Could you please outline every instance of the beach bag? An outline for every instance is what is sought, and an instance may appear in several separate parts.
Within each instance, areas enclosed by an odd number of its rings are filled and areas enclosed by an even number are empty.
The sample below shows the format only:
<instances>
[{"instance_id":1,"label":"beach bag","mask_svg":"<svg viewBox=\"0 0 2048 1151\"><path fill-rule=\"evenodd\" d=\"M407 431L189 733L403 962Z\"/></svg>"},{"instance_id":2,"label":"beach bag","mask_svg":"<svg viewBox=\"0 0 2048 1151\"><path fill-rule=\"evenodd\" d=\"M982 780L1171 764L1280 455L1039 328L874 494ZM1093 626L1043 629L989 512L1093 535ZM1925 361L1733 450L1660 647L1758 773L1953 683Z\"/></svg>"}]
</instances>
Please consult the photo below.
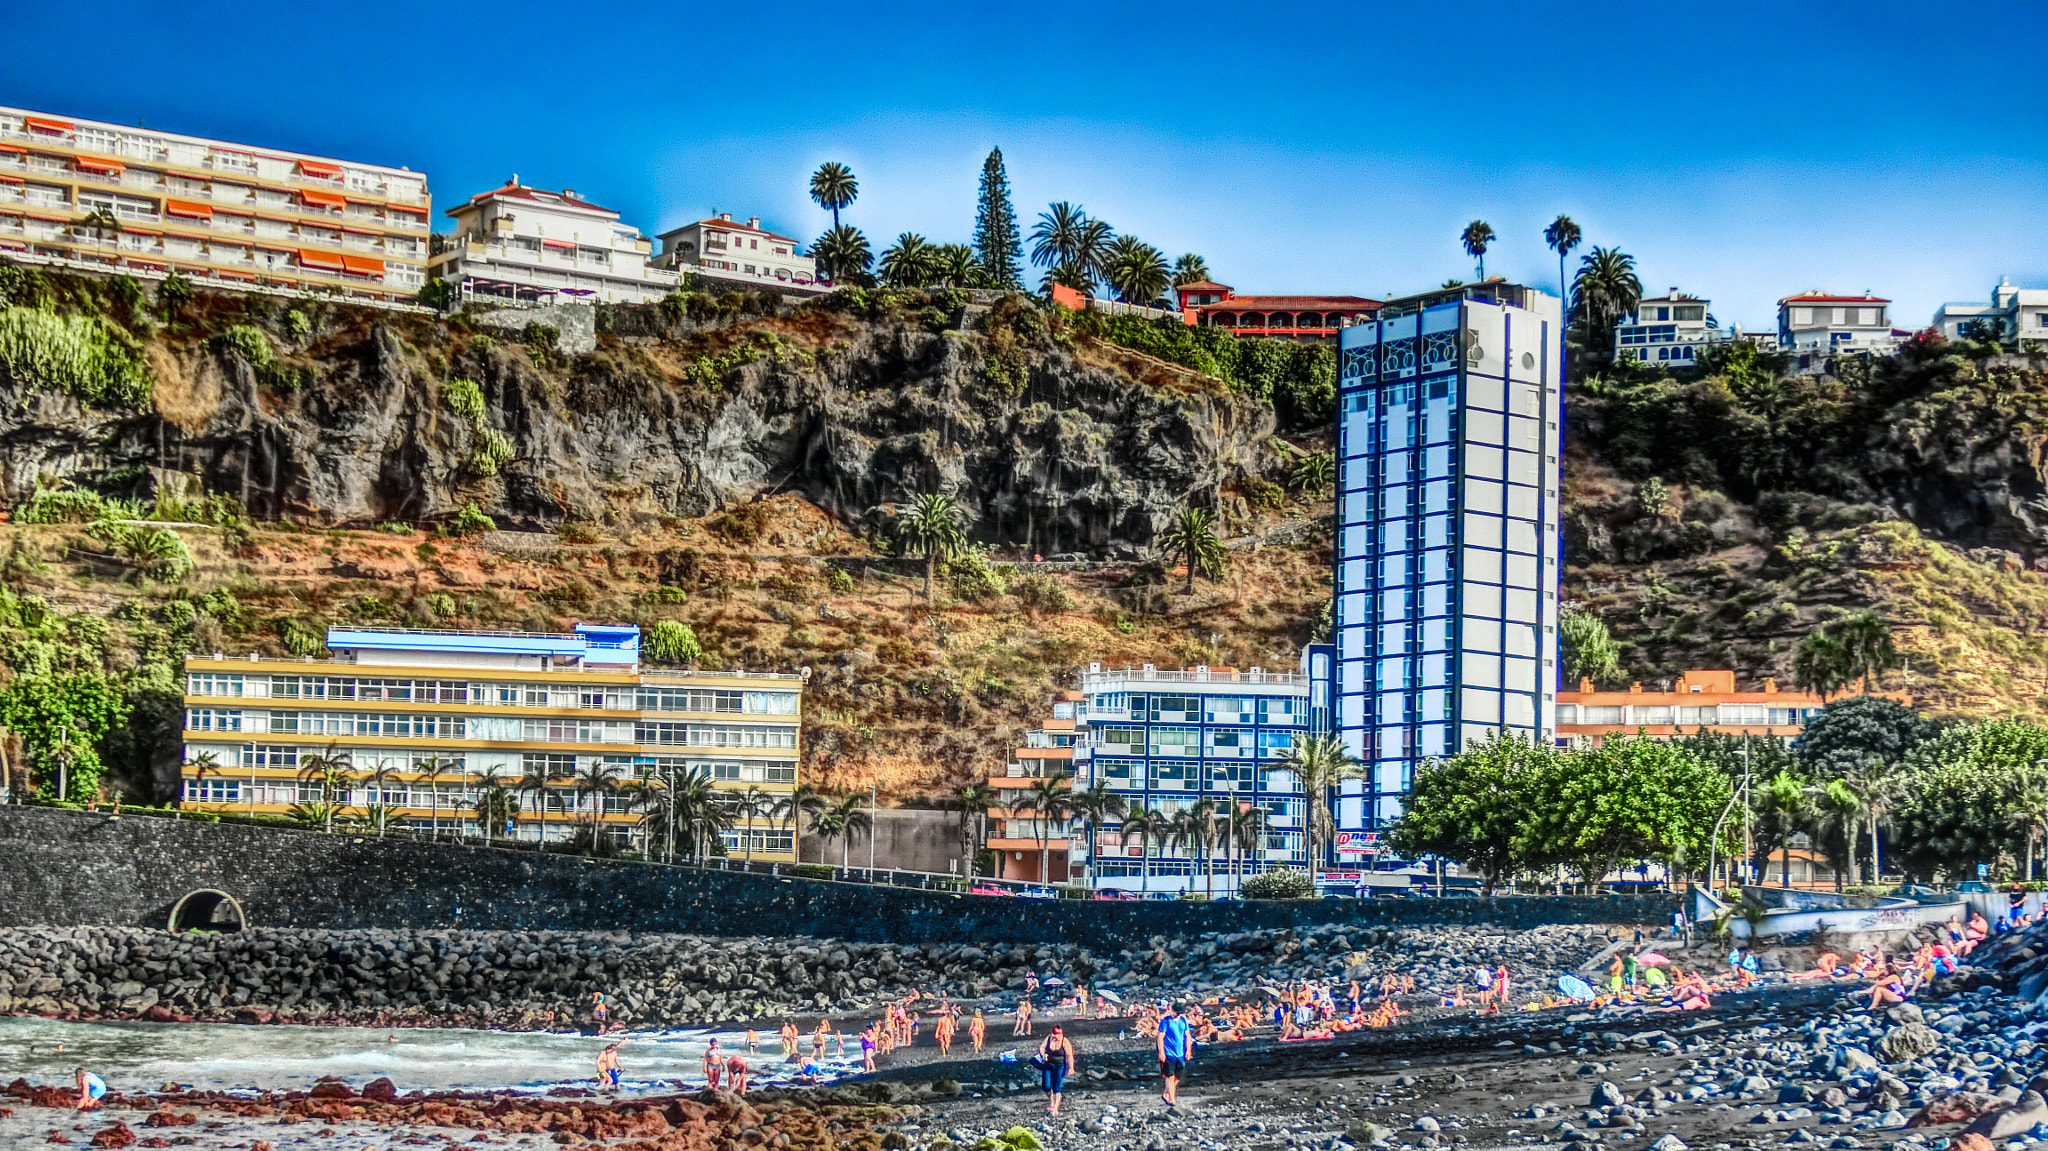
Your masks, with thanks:
<instances>
[{"instance_id":1,"label":"beach bag","mask_svg":"<svg viewBox=\"0 0 2048 1151\"><path fill-rule=\"evenodd\" d=\"M1051 1067L1052 1063L1041 1054L1035 1053L1029 1058L1029 1063L1035 1070L1044 1071Z\"/></svg>"}]
</instances>

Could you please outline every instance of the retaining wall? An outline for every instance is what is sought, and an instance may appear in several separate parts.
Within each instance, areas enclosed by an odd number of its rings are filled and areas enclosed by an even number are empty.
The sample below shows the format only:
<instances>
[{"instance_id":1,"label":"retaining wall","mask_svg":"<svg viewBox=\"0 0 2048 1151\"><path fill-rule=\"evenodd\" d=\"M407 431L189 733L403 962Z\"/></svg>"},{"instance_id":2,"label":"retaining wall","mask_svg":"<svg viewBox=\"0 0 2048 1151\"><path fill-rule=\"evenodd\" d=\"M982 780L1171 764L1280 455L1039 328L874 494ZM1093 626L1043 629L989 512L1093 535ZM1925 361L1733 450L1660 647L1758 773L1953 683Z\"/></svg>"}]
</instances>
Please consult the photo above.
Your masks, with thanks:
<instances>
[{"instance_id":1,"label":"retaining wall","mask_svg":"<svg viewBox=\"0 0 2048 1151\"><path fill-rule=\"evenodd\" d=\"M9 806L0 811L0 926L164 925L177 899L198 888L233 895L253 925L316 928L438 928L681 932L720 935L815 935L887 943L1060 943L1116 948L1153 936L1239 931L1323 924L1487 923L1515 929L1550 923L1662 924L1678 906L1675 894L1432 900L1189 902L1038 901L845 884L352 835Z\"/></svg>"}]
</instances>

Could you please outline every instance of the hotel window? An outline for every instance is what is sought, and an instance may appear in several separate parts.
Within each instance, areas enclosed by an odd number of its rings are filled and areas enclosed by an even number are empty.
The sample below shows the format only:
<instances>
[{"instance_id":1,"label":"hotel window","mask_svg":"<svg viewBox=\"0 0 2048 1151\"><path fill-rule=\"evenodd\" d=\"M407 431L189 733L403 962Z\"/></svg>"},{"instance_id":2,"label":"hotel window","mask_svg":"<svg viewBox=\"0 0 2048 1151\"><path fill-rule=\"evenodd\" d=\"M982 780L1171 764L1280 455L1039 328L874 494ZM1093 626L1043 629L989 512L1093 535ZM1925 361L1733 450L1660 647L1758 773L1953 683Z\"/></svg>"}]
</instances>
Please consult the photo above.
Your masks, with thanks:
<instances>
[{"instance_id":1,"label":"hotel window","mask_svg":"<svg viewBox=\"0 0 2048 1151\"><path fill-rule=\"evenodd\" d=\"M288 745L246 745L243 750L243 766L251 768L265 767L272 768L297 768L299 749Z\"/></svg>"},{"instance_id":2,"label":"hotel window","mask_svg":"<svg viewBox=\"0 0 2048 1151\"><path fill-rule=\"evenodd\" d=\"M1200 738L1199 729L1179 727L1156 727L1151 730L1150 755L1199 756Z\"/></svg>"},{"instance_id":3,"label":"hotel window","mask_svg":"<svg viewBox=\"0 0 2048 1151\"><path fill-rule=\"evenodd\" d=\"M237 732L243 730L242 713L237 710L224 710L205 708L188 709L186 729L196 731Z\"/></svg>"},{"instance_id":4,"label":"hotel window","mask_svg":"<svg viewBox=\"0 0 2048 1151\"><path fill-rule=\"evenodd\" d=\"M1623 721L1623 709L1619 706L1588 705L1581 708L1583 716L1582 723L1594 725L1620 725Z\"/></svg>"},{"instance_id":5,"label":"hotel window","mask_svg":"<svg viewBox=\"0 0 2048 1151\"><path fill-rule=\"evenodd\" d=\"M1561 724L1574 724L1578 722L1578 714L1579 708L1577 704L1559 703L1556 708L1556 723Z\"/></svg>"},{"instance_id":6,"label":"hotel window","mask_svg":"<svg viewBox=\"0 0 2048 1151\"><path fill-rule=\"evenodd\" d=\"M209 673L196 673L188 676L188 694L193 695L224 696L242 696L244 692L244 676Z\"/></svg>"}]
</instances>

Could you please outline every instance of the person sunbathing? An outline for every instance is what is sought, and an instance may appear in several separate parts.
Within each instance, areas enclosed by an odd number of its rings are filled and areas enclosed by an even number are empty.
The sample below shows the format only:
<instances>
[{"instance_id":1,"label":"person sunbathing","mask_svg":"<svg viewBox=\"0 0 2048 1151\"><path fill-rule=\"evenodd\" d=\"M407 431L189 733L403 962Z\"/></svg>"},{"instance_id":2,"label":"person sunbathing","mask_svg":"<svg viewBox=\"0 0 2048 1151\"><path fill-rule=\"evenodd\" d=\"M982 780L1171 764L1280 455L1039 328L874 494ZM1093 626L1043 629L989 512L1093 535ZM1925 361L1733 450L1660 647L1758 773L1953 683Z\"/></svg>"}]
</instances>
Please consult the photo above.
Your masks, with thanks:
<instances>
[{"instance_id":1,"label":"person sunbathing","mask_svg":"<svg viewBox=\"0 0 2048 1151\"><path fill-rule=\"evenodd\" d=\"M1874 1011L1881 1006L1904 1003L1909 993L1901 977L1880 966L1872 975L1867 1006L1867 1010Z\"/></svg>"},{"instance_id":2,"label":"person sunbathing","mask_svg":"<svg viewBox=\"0 0 2048 1151\"><path fill-rule=\"evenodd\" d=\"M1816 958L1814 966L1808 970L1788 975L1788 979L1806 980L1811 979L1831 979L1835 977L1839 963L1839 956L1832 952L1824 952Z\"/></svg>"}]
</instances>

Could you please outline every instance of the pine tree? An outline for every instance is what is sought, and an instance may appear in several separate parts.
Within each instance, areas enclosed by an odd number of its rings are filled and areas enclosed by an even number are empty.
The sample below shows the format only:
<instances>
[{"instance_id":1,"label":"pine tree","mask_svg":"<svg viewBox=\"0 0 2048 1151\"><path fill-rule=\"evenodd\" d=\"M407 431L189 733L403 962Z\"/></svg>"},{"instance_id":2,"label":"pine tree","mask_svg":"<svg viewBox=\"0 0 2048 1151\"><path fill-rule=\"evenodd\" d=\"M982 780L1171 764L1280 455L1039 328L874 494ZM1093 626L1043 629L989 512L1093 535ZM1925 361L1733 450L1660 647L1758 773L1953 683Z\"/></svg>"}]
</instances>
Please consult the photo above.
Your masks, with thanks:
<instances>
[{"instance_id":1,"label":"pine tree","mask_svg":"<svg viewBox=\"0 0 2048 1151\"><path fill-rule=\"evenodd\" d=\"M999 148L993 149L985 163L981 178L973 246L991 284L1003 288L1022 289L1021 272L1023 263L1021 237L1012 203L1002 155Z\"/></svg>"}]
</instances>

